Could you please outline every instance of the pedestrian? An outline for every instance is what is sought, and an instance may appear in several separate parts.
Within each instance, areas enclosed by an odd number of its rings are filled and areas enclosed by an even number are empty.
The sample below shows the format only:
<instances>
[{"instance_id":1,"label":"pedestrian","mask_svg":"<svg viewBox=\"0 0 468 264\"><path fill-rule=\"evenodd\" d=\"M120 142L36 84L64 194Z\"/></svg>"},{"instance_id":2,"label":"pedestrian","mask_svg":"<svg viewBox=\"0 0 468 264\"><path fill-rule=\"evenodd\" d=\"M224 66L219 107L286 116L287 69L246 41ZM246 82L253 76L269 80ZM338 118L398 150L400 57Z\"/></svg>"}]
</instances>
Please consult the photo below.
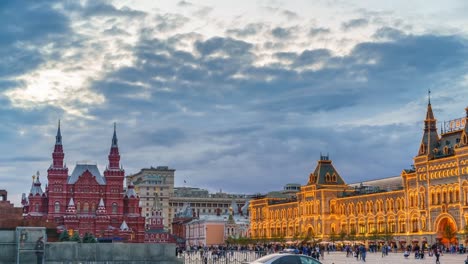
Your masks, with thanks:
<instances>
[{"instance_id":1,"label":"pedestrian","mask_svg":"<svg viewBox=\"0 0 468 264\"><path fill-rule=\"evenodd\" d=\"M360 248L359 252L360 251L361 258L363 261L364 263L366 260L366 249L364 245L361 245Z\"/></svg>"},{"instance_id":2,"label":"pedestrian","mask_svg":"<svg viewBox=\"0 0 468 264\"><path fill-rule=\"evenodd\" d=\"M440 263L439 259L440 255L439 249L436 249L435 254L436 260L436 264L440 264Z\"/></svg>"},{"instance_id":3,"label":"pedestrian","mask_svg":"<svg viewBox=\"0 0 468 264\"><path fill-rule=\"evenodd\" d=\"M43 263L44 247L43 237L41 235L36 242L35 248L35 252L37 259L37 264L41 264Z\"/></svg>"},{"instance_id":4,"label":"pedestrian","mask_svg":"<svg viewBox=\"0 0 468 264\"><path fill-rule=\"evenodd\" d=\"M468 255L465 261L465 264L468 264Z\"/></svg>"}]
</instances>

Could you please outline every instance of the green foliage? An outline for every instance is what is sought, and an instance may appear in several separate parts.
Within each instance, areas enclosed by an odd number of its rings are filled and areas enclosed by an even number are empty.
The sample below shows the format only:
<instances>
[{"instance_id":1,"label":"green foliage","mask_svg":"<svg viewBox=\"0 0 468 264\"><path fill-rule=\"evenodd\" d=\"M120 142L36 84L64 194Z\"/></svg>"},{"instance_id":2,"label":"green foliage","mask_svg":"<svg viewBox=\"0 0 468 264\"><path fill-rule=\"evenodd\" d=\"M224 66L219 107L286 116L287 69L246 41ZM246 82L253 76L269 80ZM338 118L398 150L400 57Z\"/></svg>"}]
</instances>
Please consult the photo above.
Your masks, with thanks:
<instances>
[{"instance_id":1,"label":"green foliage","mask_svg":"<svg viewBox=\"0 0 468 264\"><path fill-rule=\"evenodd\" d=\"M395 233L391 232L388 228L385 228L384 232L381 237L383 237L381 238L387 242L391 240L394 234Z\"/></svg>"},{"instance_id":2,"label":"green foliage","mask_svg":"<svg viewBox=\"0 0 468 264\"><path fill-rule=\"evenodd\" d=\"M64 241L70 241L70 238L68 233L67 230L64 230L59 236L59 241L63 242Z\"/></svg>"},{"instance_id":3,"label":"green foliage","mask_svg":"<svg viewBox=\"0 0 468 264\"><path fill-rule=\"evenodd\" d=\"M372 240L376 241L380 237L377 230L375 228L370 234L369 239Z\"/></svg>"},{"instance_id":4,"label":"green foliage","mask_svg":"<svg viewBox=\"0 0 468 264\"><path fill-rule=\"evenodd\" d=\"M343 230L341 230L339 234L339 237L342 242L346 237L347 235L345 231Z\"/></svg>"},{"instance_id":5,"label":"green foliage","mask_svg":"<svg viewBox=\"0 0 468 264\"><path fill-rule=\"evenodd\" d=\"M83 237L83 241L81 242L86 243L96 243L96 239L93 234L87 232Z\"/></svg>"},{"instance_id":6,"label":"green foliage","mask_svg":"<svg viewBox=\"0 0 468 264\"><path fill-rule=\"evenodd\" d=\"M454 231L450 225L446 225L444 229L444 237L448 239L450 243L453 243L453 239L454 239L457 233L455 229Z\"/></svg>"},{"instance_id":7,"label":"green foliage","mask_svg":"<svg viewBox=\"0 0 468 264\"><path fill-rule=\"evenodd\" d=\"M353 241L357 240L356 239L356 230L354 229L352 229L347 236L348 238L348 240Z\"/></svg>"},{"instance_id":8,"label":"green foliage","mask_svg":"<svg viewBox=\"0 0 468 264\"><path fill-rule=\"evenodd\" d=\"M70 241L79 242L81 242L81 239L78 232L76 231L75 231L70 239Z\"/></svg>"}]
</instances>

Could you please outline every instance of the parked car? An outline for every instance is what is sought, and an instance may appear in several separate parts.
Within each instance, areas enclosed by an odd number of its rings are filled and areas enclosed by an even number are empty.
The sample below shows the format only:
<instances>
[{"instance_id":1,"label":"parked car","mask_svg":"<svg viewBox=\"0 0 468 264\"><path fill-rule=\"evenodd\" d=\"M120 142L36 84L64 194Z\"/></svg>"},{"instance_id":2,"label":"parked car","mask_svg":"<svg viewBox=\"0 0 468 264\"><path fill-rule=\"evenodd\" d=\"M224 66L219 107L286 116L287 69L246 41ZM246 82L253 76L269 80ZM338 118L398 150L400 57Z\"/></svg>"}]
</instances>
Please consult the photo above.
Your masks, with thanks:
<instances>
[{"instance_id":1,"label":"parked car","mask_svg":"<svg viewBox=\"0 0 468 264\"><path fill-rule=\"evenodd\" d=\"M321 262L315 259L305 255L296 254L284 253L275 253L273 254L267 255L256 260L252 262L244 262L244 264L321 264Z\"/></svg>"}]
</instances>

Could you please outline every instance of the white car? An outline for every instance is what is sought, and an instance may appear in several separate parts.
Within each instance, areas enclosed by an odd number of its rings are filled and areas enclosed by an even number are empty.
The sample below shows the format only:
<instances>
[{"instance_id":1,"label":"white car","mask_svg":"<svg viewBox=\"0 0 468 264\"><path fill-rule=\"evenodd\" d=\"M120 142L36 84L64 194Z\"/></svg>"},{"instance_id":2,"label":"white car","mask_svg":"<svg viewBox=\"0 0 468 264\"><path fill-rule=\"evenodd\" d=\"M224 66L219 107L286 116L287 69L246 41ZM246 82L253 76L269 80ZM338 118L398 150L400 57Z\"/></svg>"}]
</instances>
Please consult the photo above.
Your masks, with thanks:
<instances>
[{"instance_id":1,"label":"white car","mask_svg":"<svg viewBox=\"0 0 468 264\"><path fill-rule=\"evenodd\" d=\"M279 253L275 253L273 254L267 255L256 260L252 262L246 262L249 264L321 264L321 262L315 259L308 256L299 254Z\"/></svg>"}]
</instances>

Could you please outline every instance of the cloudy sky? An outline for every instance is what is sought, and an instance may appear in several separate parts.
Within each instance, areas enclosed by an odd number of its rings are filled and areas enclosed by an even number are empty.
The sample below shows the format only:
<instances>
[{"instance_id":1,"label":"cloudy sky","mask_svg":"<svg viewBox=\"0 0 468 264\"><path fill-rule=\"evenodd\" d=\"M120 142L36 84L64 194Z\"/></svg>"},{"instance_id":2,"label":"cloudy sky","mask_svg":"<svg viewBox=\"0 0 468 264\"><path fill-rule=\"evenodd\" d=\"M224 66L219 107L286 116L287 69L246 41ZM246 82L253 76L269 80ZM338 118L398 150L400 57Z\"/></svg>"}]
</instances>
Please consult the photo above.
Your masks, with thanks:
<instances>
[{"instance_id":1,"label":"cloudy sky","mask_svg":"<svg viewBox=\"0 0 468 264\"><path fill-rule=\"evenodd\" d=\"M43 184L51 159L58 119L61 119L65 160L71 171L76 163L84 160L96 162L102 170L106 167L114 122L116 122L122 163L128 175L148 166L169 166L176 169L176 186L191 186L237 193L260 193L281 189L287 183L305 184L321 153L328 154L347 183L397 175L411 164L421 139L429 88L436 118L441 121L462 117L468 100L468 2L461 0L432 1L256 0L219 1L130 0L112 1L17 1L0 1L0 131L0 189L7 189L10 200L18 204L22 192L29 192L32 175L39 170Z\"/></svg>"}]
</instances>

